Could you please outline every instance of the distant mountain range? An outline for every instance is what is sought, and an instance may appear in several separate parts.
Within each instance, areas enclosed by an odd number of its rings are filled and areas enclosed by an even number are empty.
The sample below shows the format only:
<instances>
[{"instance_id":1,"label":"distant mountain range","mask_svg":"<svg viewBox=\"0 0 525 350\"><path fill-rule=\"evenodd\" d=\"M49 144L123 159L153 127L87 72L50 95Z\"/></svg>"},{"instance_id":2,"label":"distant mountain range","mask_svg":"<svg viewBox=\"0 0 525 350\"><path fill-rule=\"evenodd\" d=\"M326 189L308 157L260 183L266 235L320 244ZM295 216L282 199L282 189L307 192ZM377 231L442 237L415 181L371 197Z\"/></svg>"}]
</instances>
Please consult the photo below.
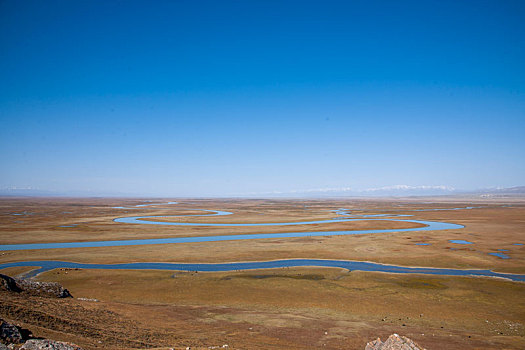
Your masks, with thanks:
<instances>
[{"instance_id":1,"label":"distant mountain range","mask_svg":"<svg viewBox=\"0 0 525 350\"><path fill-rule=\"evenodd\" d=\"M506 188L493 188L473 190L460 190L446 186L418 186L396 185L362 190L354 190L350 188L332 188L312 189L301 191L285 191L279 192L279 191L264 193L254 193L243 195L246 197L255 197L259 196L264 197L402 197L425 196L453 196L457 195L492 196L525 196L525 186Z\"/></svg>"},{"instance_id":2,"label":"distant mountain range","mask_svg":"<svg viewBox=\"0 0 525 350\"><path fill-rule=\"evenodd\" d=\"M515 186L517 187L503 188L489 189L476 191L475 193L484 194L505 195L525 195L525 186Z\"/></svg>"},{"instance_id":3,"label":"distant mountain range","mask_svg":"<svg viewBox=\"0 0 525 350\"><path fill-rule=\"evenodd\" d=\"M271 192L238 194L233 196L234 197L255 198L260 197L283 198L303 198L312 197L317 198L340 197L403 197L426 196L470 196L493 197L525 197L525 186L521 186L506 188L490 188L475 190L460 190L446 186L418 186L396 185L360 190L356 190L349 188L324 188L303 190L287 191L275 191ZM0 190L0 196L41 197L148 197L148 195L138 195L119 193L103 193L82 191L68 192L58 192L27 188L5 188ZM178 197L175 195L166 194L166 197ZM226 195L223 197L232 197Z\"/></svg>"},{"instance_id":4,"label":"distant mountain range","mask_svg":"<svg viewBox=\"0 0 525 350\"><path fill-rule=\"evenodd\" d=\"M31 188L4 188L0 190L0 196L23 197L129 197L130 195L115 192L113 193L106 193L91 191L66 191L62 192L56 191L35 189ZM139 195L133 195L136 197L140 197Z\"/></svg>"},{"instance_id":5,"label":"distant mountain range","mask_svg":"<svg viewBox=\"0 0 525 350\"><path fill-rule=\"evenodd\" d=\"M51 191L45 191L36 189L28 188L3 188L1 189L0 190L0 195L3 196L38 196L36 197L45 196L56 196L58 195Z\"/></svg>"}]
</instances>

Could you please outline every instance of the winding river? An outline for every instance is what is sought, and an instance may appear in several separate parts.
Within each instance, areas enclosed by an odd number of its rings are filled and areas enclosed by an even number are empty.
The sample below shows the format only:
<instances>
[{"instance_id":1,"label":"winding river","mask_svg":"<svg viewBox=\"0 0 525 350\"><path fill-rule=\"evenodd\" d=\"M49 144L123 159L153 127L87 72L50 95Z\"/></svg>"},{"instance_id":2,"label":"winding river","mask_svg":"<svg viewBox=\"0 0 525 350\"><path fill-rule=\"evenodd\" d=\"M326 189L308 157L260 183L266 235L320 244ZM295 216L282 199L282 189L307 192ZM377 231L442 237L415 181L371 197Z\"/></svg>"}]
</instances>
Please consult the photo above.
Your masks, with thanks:
<instances>
[{"instance_id":1,"label":"winding river","mask_svg":"<svg viewBox=\"0 0 525 350\"><path fill-rule=\"evenodd\" d=\"M407 217L411 215L378 214L366 215L351 215L347 209L338 209L333 211L342 217L333 219L309 221L266 223L221 223L199 222L177 222L155 221L156 218L219 216L231 215L231 212L205 209L177 209L182 210L203 211L205 214L177 215L120 217L112 220L117 223L151 225L180 226L241 227L306 225L358 221L392 221L416 223L425 226L416 228L392 229L351 230L331 231L299 232L263 233L228 235L202 236L169 238L126 240L43 243L0 245L0 251L69 248L82 248L105 247L188 243L242 240L276 238L288 238L341 235L356 235L378 233L429 231L455 229L463 228L464 226L450 223L408 219L399 217ZM130 207L113 207L119 209L130 209ZM161 204L147 204L140 207L157 205ZM175 204L177 202L170 202L162 204Z\"/></svg>"},{"instance_id":2,"label":"winding river","mask_svg":"<svg viewBox=\"0 0 525 350\"><path fill-rule=\"evenodd\" d=\"M289 259L285 260L278 260L258 262L242 262L207 264L179 263L134 263L112 264L95 264L79 263L60 261L29 261L0 264L0 268L15 267L23 266L28 267L38 266L38 268L25 275L25 277L32 277L43 272L59 268L111 269L154 270L185 271L218 272L293 267L332 267L358 271L382 272L408 274L444 275L457 276L497 277L517 281L525 281L525 275L499 273L488 270L479 270L473 269L467 270L438 268L406 267L391 265L368 262L340 260L308 259Z\"/></svg>"},{"instance_id":3,"label":"winding river","mask_svg":"<svg viewBox=\"0 0 525 350\"><path fill-rule=\"evenodd\" d=\"M203 214L160 216L144 216L122 217L113 220L118 223L151 225L198 226L235 227L306 225L356 221L392 221L416 223L425 227L398 229L346 230L340 231L292 232L186 237L151 239L103 241L43 243L0 245L0 251L69 248L81 248L127 246L159 244L171 244L259 239L272 238L287 238L342 235L357 235L377 233L428 231L458 229L465 227L458 224L400 218L411 216L407 215L379 214L361 215L352 215L349 209L340 208L332 211L341 217L325 220L271 223L211 223L189 222L174 222L156 221L155 218L178 217L218 216L231 215L231 212L205 209L183 209L181 210L203 211ZM312 267L337 267L351 270L414 274L446 275L455 276L480 276L505 278L514 281L525 281L525 275L499 273L488 270L468 270L396 266L369 262L341 260L303 259L290 259L270 261L202 264L160 263L93 264L87 264L59 261L29 261L13 262L0 264L0 269L18 266L35 266L40 267L27 275L30 277L57 268L121 269L138 269L193 271L228 271L307 266ZM117 209L136 209L152 206L177 204L177 201L168 203L144 204L133 207L113 207ZM473 206L464 208L445 208L441 210L450 210L473 209Z\"/></svg>"}]
</instances>

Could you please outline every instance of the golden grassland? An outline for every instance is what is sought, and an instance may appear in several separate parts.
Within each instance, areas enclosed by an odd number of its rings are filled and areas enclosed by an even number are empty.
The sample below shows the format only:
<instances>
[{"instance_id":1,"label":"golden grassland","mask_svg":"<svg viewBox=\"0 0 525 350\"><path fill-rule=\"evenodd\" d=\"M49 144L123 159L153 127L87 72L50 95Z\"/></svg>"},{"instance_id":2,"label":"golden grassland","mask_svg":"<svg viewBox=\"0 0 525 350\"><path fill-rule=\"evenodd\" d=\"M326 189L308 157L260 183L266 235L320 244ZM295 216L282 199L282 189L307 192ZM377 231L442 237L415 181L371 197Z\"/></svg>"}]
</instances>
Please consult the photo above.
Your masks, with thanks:
<instances>
[{"instance_id":1,"label":"golden grassland","mask_svg":"<svg viewBox=\"0 0 525 350\"><path fill-rule=\"evenodd\" d=\"M393 274L351 271L332 268L284 268L251 271L208 273L114 270L55 270L39 275L38 280L60 281L74 296L100 300L96 302L74 300L62 301L64 309L78 304L91 311L110 310L125 325L143 330L135 335L136 345L122 345L117 335L110 339L73 331L60 333L50 325L36 325L38 334L74 341L87 348L205 347L227 344L234 349L363 349L367 341L394 333L406 335L428 349L525 349L525 284L501 279ZM518 201L503 207L504 202L480 201L475 205L483 208L452 211L411 211L415 209L450 208L474 205L469 202L398 200L181 200L177 205L125 210L111 207L144 204L141 200L119 199L0 199L0 244L149 238L228 234L414 227L409 223L389 221L365 221L316 225L257 227L186 227L113 223L114 217L129 216L200 214L201 212L179 208L224 210L235 212L229 216L169 218L163 220L194 222L275 222L321 220L337 217L331 210L344 207L356 214L392 213L413 215L413 219L450 222L465 225L465 229L344 236L313 237L138 246L1 252L0 262L27 260L57 260L104 263L135 262L208 262L251 261L296 258L312 258L358 260L410 266L490 269L499 272L525 273L525 246L513 245L525 242L525 204ZM101 317L97 321L116 334L125 331ZM504 248L511 259L501 259L487 254ZM25 268L12 268L0 272L14 275L29 270ZM471 245L450 244L449 239L464 239L475 243ZM19 321L31 327L31 321L20 316ZM70 229L58 226L78 224ZM419 246L414 243L431 243L427 246ZM58 305L52 312L60 313Z\"/></svg>"}]
</instances>

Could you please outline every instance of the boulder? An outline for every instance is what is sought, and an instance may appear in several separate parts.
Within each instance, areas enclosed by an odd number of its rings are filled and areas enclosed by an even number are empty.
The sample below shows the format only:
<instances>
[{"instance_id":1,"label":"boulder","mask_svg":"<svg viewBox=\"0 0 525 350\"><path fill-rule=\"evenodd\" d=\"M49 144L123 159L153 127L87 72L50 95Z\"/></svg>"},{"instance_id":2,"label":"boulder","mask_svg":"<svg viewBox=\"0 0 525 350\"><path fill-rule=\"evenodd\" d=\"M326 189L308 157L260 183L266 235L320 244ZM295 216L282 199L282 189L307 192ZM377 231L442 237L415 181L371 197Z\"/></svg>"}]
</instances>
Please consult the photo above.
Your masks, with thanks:
<instances>
[{"instance_id":1,"label":"boulder","mask_svg":"<svg viewBox=\"0 0 525 350\"><path fill-rule=\"evenodd\" d=\"M45 339L33 339L25 342L25 344L19 349L34 350L81 350L83 349L74 344L65 342L56 341Z\"/></svg>"},{"instance_id":2,"label":"boulder","mask_svg":"<svg viewBox=\"0 0 525 350\"><path fill-rule=\"evenodd\" d=\"M72 297L69 291L62 286L56 282L39 282L23 279L16 279L17 284L23 291L33 295L60 298Z\"/></svg>"},{"instance_id":3,"label":"boulder","mask_svg":"<svg viewBox=\"0 0 525 350\"><path fill-rule=\"evenodd\" d=\"M406 337L397 335L398 334L393 334L384 342L379 338L371 342L367 343L365 350L426 350L415 343L410 339Z\"/></svg>"},{"instance_id":4,"label":"boulder","mask_svg":"<svg viewBox=\"0 0 525 350\"><path fill-rule=\"evenodd\" d=\"M0 340L7 343L18 343L16 344L23 342L23 337L18 327L2 319L0 319Z\"/></svg>"},{"instance_id":5,"label":"boulder","mask_svg":"<svg viewBox=\"0 0 525 350\"><path fill-rule=\"evenodd\" d=\"M19 293L24 292L32 295L48 297L63 298L72 296L68 290L62 287L59 283L53 282L38 282L30 280L24 279L18 279L10 277L6 275L0 274L0 290L2 290Z\"/></svg>"}]
</instances>

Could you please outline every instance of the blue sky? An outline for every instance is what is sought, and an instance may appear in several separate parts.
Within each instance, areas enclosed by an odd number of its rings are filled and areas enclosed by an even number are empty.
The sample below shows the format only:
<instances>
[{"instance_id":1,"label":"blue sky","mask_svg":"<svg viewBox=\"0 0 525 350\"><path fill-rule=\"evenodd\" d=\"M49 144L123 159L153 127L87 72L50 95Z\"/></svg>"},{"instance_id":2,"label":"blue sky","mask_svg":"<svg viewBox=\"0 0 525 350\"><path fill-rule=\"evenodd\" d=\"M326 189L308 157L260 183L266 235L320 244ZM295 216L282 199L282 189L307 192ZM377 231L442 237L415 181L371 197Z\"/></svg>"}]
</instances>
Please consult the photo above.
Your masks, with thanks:
<instances>
[{"instance_id":1,"label":"blue sky","mask_svg":"<svg viewBox=\"0 0 525 350\"><path fill-rule=\"evenodd\" d=\"M0 5L0 188L31 188L68 193L149 195L154 196L218 196L327 188L363 189L402 184L412 186L447 186L463 189L525 185L525 3L521 1L45 1L1 1Z\"/></svg>"}]
</instances>

